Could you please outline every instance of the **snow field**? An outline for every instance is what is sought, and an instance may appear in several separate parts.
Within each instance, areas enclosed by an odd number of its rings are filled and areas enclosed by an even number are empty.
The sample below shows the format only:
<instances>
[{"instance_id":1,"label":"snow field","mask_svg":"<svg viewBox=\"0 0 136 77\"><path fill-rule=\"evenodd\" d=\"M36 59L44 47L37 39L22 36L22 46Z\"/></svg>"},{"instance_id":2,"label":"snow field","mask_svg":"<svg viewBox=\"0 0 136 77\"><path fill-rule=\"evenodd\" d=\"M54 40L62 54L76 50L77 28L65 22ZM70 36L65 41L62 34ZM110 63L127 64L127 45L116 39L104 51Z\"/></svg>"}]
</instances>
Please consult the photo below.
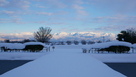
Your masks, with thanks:
<instances>
[{"instance_id":1,"label":"snow field","mask_svg":"<svg viewBox=\"0 0 136 77\"><path fill-rule=\"evenodd\" d=\"M34 77L125 77L125 76L118 72L110 68L106 65L100 61L92 57L91 56L90 54L86 54L82 53L80 49L71 49L64 47L60 46L56 46L56 50L49 53L35 60L25 64L6 73L0 76L1 77ZM61 48L63 49L60 49Z\"/></svg>"}]
</instances>

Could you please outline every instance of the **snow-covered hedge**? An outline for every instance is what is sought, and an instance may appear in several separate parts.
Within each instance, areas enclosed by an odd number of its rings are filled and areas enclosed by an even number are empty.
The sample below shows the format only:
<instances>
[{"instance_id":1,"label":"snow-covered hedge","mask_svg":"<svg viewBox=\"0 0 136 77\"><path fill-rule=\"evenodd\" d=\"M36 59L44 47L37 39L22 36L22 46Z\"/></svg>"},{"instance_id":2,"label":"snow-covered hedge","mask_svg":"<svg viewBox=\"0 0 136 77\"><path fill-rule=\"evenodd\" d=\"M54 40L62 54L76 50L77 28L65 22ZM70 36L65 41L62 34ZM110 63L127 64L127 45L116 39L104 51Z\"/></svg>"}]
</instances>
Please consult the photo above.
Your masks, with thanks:
<instances>
[{"instance_id":1,"label":"snow-covered hedge","mask_svg":"<svg viewBox=\"0 0 136 77\"><path fill-rule=\"evenodd\" d=\"M28 42L23 44L19 43L0 43L0 46L3 51L11 50L9 51L16 50L26 50L24 51L28 50L30 51L34 50L32 51L37 50L41 50L45 47L47 47L44 43L38 42Z\"/></svg>"},{"instance_id":2,"label":"snow-covered hedge","mask_svg":"<svg viewBox=\"0 0 136 77\"><path fill-rule=\"evenodd\" d=\"M118 41L112 41L114 42L110 42L100 43L96 43L91 45L90 48L107 48L111 46L120 46L133 47L133 45L131 43Z\"/></svg>"}]
</instances>

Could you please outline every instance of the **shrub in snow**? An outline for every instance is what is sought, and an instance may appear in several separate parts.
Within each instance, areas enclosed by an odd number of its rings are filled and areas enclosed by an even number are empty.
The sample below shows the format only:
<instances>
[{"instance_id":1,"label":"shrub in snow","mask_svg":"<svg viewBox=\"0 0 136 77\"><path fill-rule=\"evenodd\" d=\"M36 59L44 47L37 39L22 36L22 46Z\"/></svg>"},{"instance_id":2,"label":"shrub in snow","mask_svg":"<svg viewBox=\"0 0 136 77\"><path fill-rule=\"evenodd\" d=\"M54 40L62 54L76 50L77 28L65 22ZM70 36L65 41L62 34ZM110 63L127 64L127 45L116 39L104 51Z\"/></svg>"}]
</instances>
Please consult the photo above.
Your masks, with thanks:
<instances>
[{"instance_id":1,"label":"shrub in snow","mask_svg":"<svg viewBox=\"0 0 136 77\"><path fill-rule=\"evenodd\" d=\"M1 51L6 51L4 52L9 51L20 51L21 50L34 52L37 51L41 51L45 46L46 48L48 47L44 45L46 44L39 42L28 42L23 44L19 43L0 43L0 44Z\"/></svg>"},{"instance_id":2,"label":"shrub in snow","mask_svg":"<svg viewBox=\"0 0 136 77\"><path fill-rule=\"evenodd\" d=\"M99 51L105 51L117 53L127 53L130 49L130 47L124 46L111 46L109 47L100 49Z\"/></svg>"},{"instance_id":3,"label":"shrub in snow","mask_svg":"<svg viewBox=\"0 0 136 77\"><path fill-rule=\"evenodd\" d=\"M75 40L73 43L76 45L80 44L79 43L79 42Z\"/></svg>"},{"instance_id":4,"label":"shrub in snow","mask_svg":"<svg viewBox=\"0 0 136 77\"><path fill-rule=\"evenodd\" d=\"M87 53L87 49L82 48L83 53Z\"/></svg>"},{"instance_id":5,"label":"shrub in snow","mask_svg":"<svg viewBox=\"0 0 136 77\"><path fill-rule=\"evenodd\" d=\"M102 41L97 41L97 43L102 43Z\"/></svg>"},{"instance_id":6,"label":"shrub in snow","mask_svg":"<svg viewBox=\"0 0 136 77\"><path fill-rule=\"evenodd\" d=\"M85 40L81 40L82 45L86 45L87 42Z\"/></svg>"},{"instance_id":7,"label":"shrub in snow","mask_svg":"<svg viewBox=\"0 0 136 77\"><path fill-rule=\"evenodd\" d=\"M90 41L89 40L88 44L94 44L96 42Z\"/></svg>"},{"instance_id":8,"label":"shrub in snow","mask_svg":"<svg viewBox=\"0 0 136 77\"><path fill-rule=\"evenodd\" d=\"M67 45L71 45L72 42L70 41L66 41Z\"/></svg>"},{"instance_id":9,"label":"shrub in snow","mask_svg":"<svg viewBox=\"0 0 136 77\"><path fill-rule=\"evenodd\" d=\"M24 49L23 48L24 51L37 52L41 51L44 47L45 46L39 45L26 45Z\"/></svg>"}]
</instances>

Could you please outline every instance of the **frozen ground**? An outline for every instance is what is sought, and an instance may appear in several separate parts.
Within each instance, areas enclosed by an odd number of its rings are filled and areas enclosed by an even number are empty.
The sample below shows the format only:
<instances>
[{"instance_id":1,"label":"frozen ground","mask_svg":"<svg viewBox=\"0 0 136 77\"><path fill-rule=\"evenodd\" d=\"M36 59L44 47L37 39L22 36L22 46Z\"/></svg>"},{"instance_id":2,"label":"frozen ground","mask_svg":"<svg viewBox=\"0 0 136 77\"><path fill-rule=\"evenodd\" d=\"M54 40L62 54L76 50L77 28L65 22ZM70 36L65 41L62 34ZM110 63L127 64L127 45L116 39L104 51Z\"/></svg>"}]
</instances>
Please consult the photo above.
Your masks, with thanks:
<instances>
[{"instance_id":1,"label":"frozen ground","mask_svg":"<svg viewBox=\"0 0 136 77\"><path fill-rule=\"evenodd\" d=\"M25 64L6 73L1 75L0 77L33 77L125 77L124 75L110 68L106 65L100 61L94 58L89 54L85 54L81 52L81 49L78 49L75 47L71 49L67 47L69 46L56 46L56 47L55 51L50 52L35 60Z\"/></svg>"}]
</instances>

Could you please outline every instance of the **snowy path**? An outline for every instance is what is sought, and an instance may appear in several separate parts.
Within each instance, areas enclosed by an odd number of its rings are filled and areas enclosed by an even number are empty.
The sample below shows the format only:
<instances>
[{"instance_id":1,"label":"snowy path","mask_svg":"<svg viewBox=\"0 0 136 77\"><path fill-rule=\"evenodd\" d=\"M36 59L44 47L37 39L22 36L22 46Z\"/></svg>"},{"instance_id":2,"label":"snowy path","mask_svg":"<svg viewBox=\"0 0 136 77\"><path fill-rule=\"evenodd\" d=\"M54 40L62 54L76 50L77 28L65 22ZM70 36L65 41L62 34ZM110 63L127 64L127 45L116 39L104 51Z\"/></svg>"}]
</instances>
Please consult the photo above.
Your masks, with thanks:
<instances>
[{"instance_id":1,"label":"snowy path","mask_svg":"<svg viewBox=\"0 0 136 77\"><path fill-rule=\"evenodd\" d=\"M72 49L57 49L53 52L50 52L50 53L43 56L42 57L35 60L24 65L14 69L0 76L1 77L126 77L118 72L117 72L110 68L106 65L96 59L92 57L88 54L84 54L75 49L76 50Z\"/></svg>"}]
</instances>

